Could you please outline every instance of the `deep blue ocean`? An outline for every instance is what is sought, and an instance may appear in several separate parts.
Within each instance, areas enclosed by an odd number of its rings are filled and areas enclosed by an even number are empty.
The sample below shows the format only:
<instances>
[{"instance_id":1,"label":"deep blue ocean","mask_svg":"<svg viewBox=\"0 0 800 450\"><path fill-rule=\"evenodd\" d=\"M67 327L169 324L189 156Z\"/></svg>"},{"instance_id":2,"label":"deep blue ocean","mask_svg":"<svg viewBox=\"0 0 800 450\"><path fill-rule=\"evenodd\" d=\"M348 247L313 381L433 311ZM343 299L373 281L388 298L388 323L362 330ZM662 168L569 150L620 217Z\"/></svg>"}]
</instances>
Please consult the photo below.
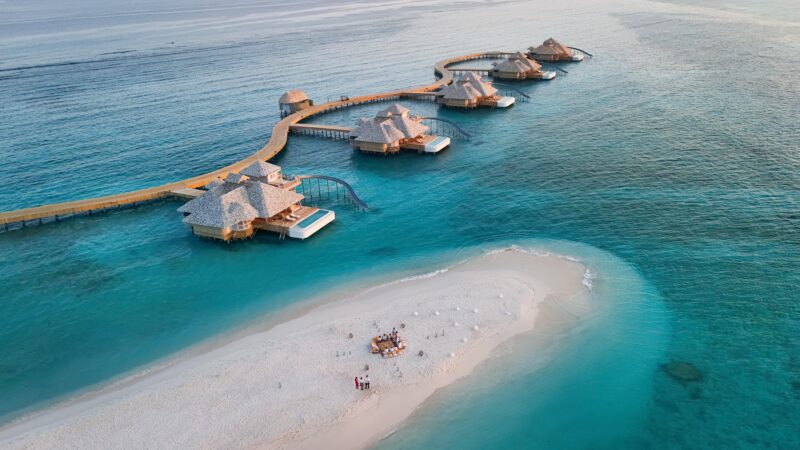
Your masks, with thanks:
<instances>
[{"instance_id":1,"label":"deep blue ocean","mask_svg":"<svg viewBox=\"0 0 800 450\"><path fill-rule=\"evenodd\" d=\"M436 60L480 50L521 50L552 36L596 55L585 62L561 66L570 73L553 81L515 84L532 98L507 110L452 111L424 102L403 102L412 112L454 120L475 136L435 156L372 157L354 153L346 142L294 136L274 162L288 173L325 174L347 179L371 208L365 212L330 201L337 221L307 241L280 240L263 232L247 242L223 244L196 239L182 223L177 200L0 234L0 423L126 375L214 336L268 319L314 294L428 271L489 249L516 244L578 257L592 269L596 314L563 336L533 335L509 343L494 362L440 393L376 448L800 448L800 11L793 0L561 1L351 3L310 1L292 3L243 1L226 7L200 0L142 1L131 7L92 0L69 2L8 0L0 3L0 211L143 188L200 174L241 159L262 146L279 117L277 99L284 90L301 88L317 101L430 83ZM375 104L320 116L313 121L346 126L386 105ZM677 380L663 369L669 363L692 364L699 375L693 381Z\"/></svg>"}]
</instances>

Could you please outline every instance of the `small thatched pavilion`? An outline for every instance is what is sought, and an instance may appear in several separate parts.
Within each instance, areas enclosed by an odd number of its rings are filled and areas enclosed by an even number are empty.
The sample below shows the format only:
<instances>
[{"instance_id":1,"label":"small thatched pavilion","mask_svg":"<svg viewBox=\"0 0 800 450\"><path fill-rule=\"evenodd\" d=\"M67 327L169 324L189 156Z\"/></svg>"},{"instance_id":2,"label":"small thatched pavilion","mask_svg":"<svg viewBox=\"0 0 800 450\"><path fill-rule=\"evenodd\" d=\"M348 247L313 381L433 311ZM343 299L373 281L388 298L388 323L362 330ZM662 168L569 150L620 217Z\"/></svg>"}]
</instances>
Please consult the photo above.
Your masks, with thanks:
<instances>
[{"instance_id":1,"label":"small thatched pavilion","mask_svg":"<svg viewBox=\"0 0 800 450\"><path fill-rule=\"evenodd\" d=\"M568 47L551 37L546 40L540 45L535 47L528 48L530 57L542 61L550 62L569 61L583 61L583 54L574 51Z\"/></svg>"},{"instance_id":2,"label":"small thatched pavilion","mask_svg":"<svg viewBox=\"0 0 800 450\"><path fill-rule=\"evenodd\" d=\"M289 115L307 108L313 105L313 101L309 99L307 95L302 91L298 89L294 89L284 93L279 100L279 105L282 117L283 116Z\"/></svg>"}]
</instances>

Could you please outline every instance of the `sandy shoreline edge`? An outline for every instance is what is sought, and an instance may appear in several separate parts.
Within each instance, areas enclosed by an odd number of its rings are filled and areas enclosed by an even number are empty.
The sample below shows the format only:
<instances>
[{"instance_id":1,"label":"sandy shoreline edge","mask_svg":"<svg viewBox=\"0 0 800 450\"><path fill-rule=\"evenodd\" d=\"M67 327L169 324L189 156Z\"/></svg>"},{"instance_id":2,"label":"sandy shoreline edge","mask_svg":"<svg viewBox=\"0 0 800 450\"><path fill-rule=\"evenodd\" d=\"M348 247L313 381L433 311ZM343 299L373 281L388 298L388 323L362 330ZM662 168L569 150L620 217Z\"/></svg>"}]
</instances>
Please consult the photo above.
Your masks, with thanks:
<instances>
[{"instance_id":1,"label":"sandy shoreline edge","mask_svg":"<svg viewBox=\"0 0 800 450\"><path fill-rule=\"evenodd\" d=\"M497 346L508 339L542 326L541 320L575 319L590 309L584 266L568 258L507 249L472 258L451 268L370 288L345 299L322 305L268 329L232 341L210 351L181 360L159 372L114 389L68 403L0 428L0 446L11 448L151 448L167 446L186 448L363 448L390 433L436 390L465 376L490 357ZM410 349L400 358L384 359L368 352L369 338L394 327L401 329ZM352 377L370 373L372 390L356 391ZM542 307L558 309L559 313L538 314Z\"/></svg>"}]
</instances>

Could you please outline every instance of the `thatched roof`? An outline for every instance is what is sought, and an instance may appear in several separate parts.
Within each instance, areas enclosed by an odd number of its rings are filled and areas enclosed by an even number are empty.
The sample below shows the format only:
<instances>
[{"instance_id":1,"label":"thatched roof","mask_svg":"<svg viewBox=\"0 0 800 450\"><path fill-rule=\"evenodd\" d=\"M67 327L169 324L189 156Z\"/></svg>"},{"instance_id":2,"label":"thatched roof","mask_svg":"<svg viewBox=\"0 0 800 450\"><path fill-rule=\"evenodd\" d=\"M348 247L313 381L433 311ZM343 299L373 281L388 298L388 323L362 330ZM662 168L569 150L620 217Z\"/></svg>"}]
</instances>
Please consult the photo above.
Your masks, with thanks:
<instances>
[{"instance_id":1,"label":"thatched roof","mask_svg":"<svg viewBox=\"0 0 800 450\"><path fill-rule=\"evenodd\" d=\"M240 174L250 177L266 177L274 173L281 171L281 167L269 163L264 161L258 160L249 165L240 171Z\"/></svg>"},{"instance_id":2,"label":"thatched roof","mask_svg":"<svg viewBox=\"0 0 800 450\"><path fill-rule=\"evenodd\" d=\"M508 60L517 61L525 67L531 70L537 71L541 69L541 65L534 60L530 59L527 55L521 52L517 52L511 56Z\"/></svg>"},{"instance_id":3,"label":"thatched roof","mask_svg":"<svg viewBox=\"0 0 800 450\"><path fill-rule=\"evenodd\" d=\"M182 222L192 225L199 225L220 228L229 228L240 222L249 222L258 217L258 211L252 206L248 202L246 191L243 187L231 191L219 196L213 196L208 193L195 200L204 199L201 203L194 208L190 215L184 218Z\"/></svg>"},{"instance_id":4,"label":"thatched roof","mask_svg":"<svg viewBox=\"0 0 800 450\"><path fill-rule=\"evenodd\" d=\"M298 89L294 89L284 93L279 99L279 104L289 104L298 103L309 99L307 95L302 91Z\"/></svg>"},{"instance_id":5,"label":"thatched roof","mask_svg":"<svg viewBox=\"0 0 800 450\"><path fill-rule=\"evenodd\" d=\"M215 188L224 184L223 180L219 179L220 178L215 178L204 186L205 190L211 190Z\"/></svg>"},{"instance_id":6,"label":"thatched roof","mask_svg":"<svg viewBox=\"0 0 800 450\"><path fill-rule=\"evenodd\" d=\"M356 126L350 131L349 136L354 138L358 136L358 134L364 132L367 128L363 127L371 121L369 120L375 120L373 119L359 118L357 122L356 121Z\"/></svg>"},{"instance_id":7,"label":"thatched roof","mask_svg":"<svg viewBox=\"0 0 800 450\"><path fill-rule=\"evenodd\" d=\"M408 116L410 110L406 108L399 104L395 103L384 109L378 112L377 117L388 118L386 117L401 116Z\"/></svg>"},{"instance_id":8,"label":"thatched roof","mask_svg":"<svg viewBox=\"0 0 800 450\"><path fill-rule=\"evenodd\" d=\"M463 100L470 100L478 98L482 96L480 92L474 88L470 83L456 83L449 86L444 91L444 99Z\"/></svg>"},{"instance_id":9,"label":"thatched roof","mask_svg":"<svg viewBox=\"0 0 800 450\"><path fill-rule=\"evenodd\" d=\"M494 65L494 70L499 72L516 73L538 72L541 68L541 65L527 57L523 52L516 52L507 59Z\"/></svg>"},{"instance_id":10,"label":"thatched roof","mask_svg":"<svg viewBox=\"0 0 800 450\"><path fill-rule=\"evenodd\" d=\"M301 201L304 197L296 192L283 189L258 181L252 181L247 183L243 189L246 190L250 205L258 211L258 217L269 218L287 209L292 205Z\"/></svg>"},{"instance_id":11,"label":"thatched roof","mask_svg":"<svg viewBox=\"0 0 800 450\"><path fill-rule=\"evenodd\" d=\"M386 144L392 144L405 137L403 133L394 126L391 121L385 121L381 122L371 121L364 125L364 129L357 135L356 139L359 141Z\"/></svg>"},{"instance_id":12,"label":"thatched roof","mask_svg":"<svg viewBox=\"0 0 800 450\"><path fill-rule=\"evenodd\" d=\"M249 179L247 176L237 173L230 173L225 177L224 181L227 183L231 183L238 184L248 180Z\"/></svg>"},{"instance_id":13,"label":"thatched roof","mask_svg":"<svg viewBox=\"0 0 800 450\"><path fill-rule=\"evenodd\" d=\"M551 37L544 41L543 44L537 47L529 47L530 52L534 54L545 55L562 55L567 56L571 55L570 49L566 46L557 41Z\"/></svg>"},{"instance_id":14,"label":"thatched roof","mask_svg":"<svg viewBox=\"0 0 800 450\"><path fill-rule=\"evenodd\" d=\"M204 193L181 206L177 211L183 213L192 213L201 208L206 208L205 204L212 199L217 198L238 188L240 185L232 183L226 183L221 181L214 187L209 189Z\"/></svg>"},{"instance_id":15,"label":"thatched roof","mask_svg":"<svg viewBox=\"0 0 800 450\"><path fill-rule=\"evenodd\" d=\"M530 70L530 69L518 61L509 59L502 62L494 66L494 70L499 72L510 73L524 73Z\"/></svg>"},{"instance_id":16,"label":"thatched roof","mask_svg":"<svg viewBox=\"0 0 800 450\"><path fill-rule=\"evenodd\" d=\"M497 93L497 89L489 82L483 81L481 77L477 73L473 72L469 72L460 78L459 83L468 83L483 96L487 97L491 97Z\"/></svg>"},{"instance_id":17,"label":"thatched roof","mask_svg":"<svg viewBox=\"0 0 800 450\"><path fill-rule=\"evenodd\" d=\"M350 132L350 136L360 141L385 143L390 144L399 139L412 138L422 135L428 130L428 127L409 117L409 110L398 104L394 104L389 107L379 112L377 117L370 119L361 118Z\"/></svg>"},{"instance_id":18,"label":"thatched roof","mask_svg":"<svg viewBox=\"0 0 800 450\"><path fill-rule=\"evenodd\" d=\"M394 127L399 130L403 134L405 138L413 138L424 134L429 128L421 123L414 120L406 116L394 116L389 119Z\"/></svg>"},{"instance_id":19,"label":"thatched roof","mask_svg":"<svg viewBox=\"0 0 800 450\"><path fill-rule=\"evenodd\" d=\"M183 205L178 211L190 214L183 221L188 224L201 225L220 228L229 227L241 221L250 221L256 218L270 218L301 201L304 197L296 192L284 190L259 181L251 180L242 185L235 186L228 184L211 190Z\"/></svg>"}]
</instances>

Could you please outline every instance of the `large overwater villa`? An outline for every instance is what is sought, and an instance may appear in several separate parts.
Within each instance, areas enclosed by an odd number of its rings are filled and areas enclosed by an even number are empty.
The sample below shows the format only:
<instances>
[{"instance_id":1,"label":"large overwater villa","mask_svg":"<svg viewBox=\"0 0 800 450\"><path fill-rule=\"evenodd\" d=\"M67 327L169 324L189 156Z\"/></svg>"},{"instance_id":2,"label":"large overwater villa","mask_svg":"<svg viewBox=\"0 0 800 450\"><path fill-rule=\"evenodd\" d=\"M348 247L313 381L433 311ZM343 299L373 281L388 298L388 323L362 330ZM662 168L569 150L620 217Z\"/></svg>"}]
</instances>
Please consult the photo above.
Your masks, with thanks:
<instances>
[{"instance_id":1,"label":"large overwater villa","mask_svg":"<svg viewBox=\"0 0 800 450\"><path fill-rule=\"evenodd\" d=\"M581 61L585 58L583 54L570 48L559 42L551 37L546 40L540 45L536 47L529 47L529 57L542 61L553 62L564 62L562 61L573 62Z\"/></svg>"},{"instance_id":2,"label":"large overwater villa","mask_svg":"<svg viewBox=\"0 0 800 450\"><path fill-rule=\"evenodd\" d=\"M551 71L543 70L541 65L521 52L516 52L504 61L494 64L491 73L492 77L497 79L518 80L534 79L539 80L550 80L556 77L556 71Z\"/></svg>"},{"instance_id":3,"label":"large overwater villa","mask_svg":"<svg viewBox=\"0 0 800 450\"><path fill-rule=\"evenodd\" d=\"M282 236L303 239L309 237L335 219L335 212L301 205L304 196L295 192L298 180L284 178L280 173L280 167L259 161L252 164L237 174L231 173L223 180L215 180L207 186L207 191L177 209L184 215L183 222L191 228L195 235L227 241L251 237L256 230L272 231ZM252 178L243 173L253 173Z\"/></svg>"},{"instance_id":4,"label":"large overwater villa","mask_svg":"<svg viewBox=\"0 0 800 450\"><path fill-rule=\"evenodd\" d=\"M474 108L481 106L505 108L515 103L515 97L506 97L497 95L497 89L489 82L482 80L480 76L474 72L469 72L462 76L451 84L445 87L437 93L437 103L445 106L459 108Z\"/></svg>"},{"instance_id":5,"label":"large overwater villa","mask_svg":"<svg viewBox=\"0 0 800 450\"><path fill-rule=\"evenodd\" d=\"M354 149L365 152L385 154L396 153L402 149L428 153L436 153L447 147L450 143L450 137L427 135L429 128L422 123L420 118L410 116L408 109L398 104L394 104L380 111L373 119L361 118L350 132L350 139Z\"/></svg>"}]
</instances>

